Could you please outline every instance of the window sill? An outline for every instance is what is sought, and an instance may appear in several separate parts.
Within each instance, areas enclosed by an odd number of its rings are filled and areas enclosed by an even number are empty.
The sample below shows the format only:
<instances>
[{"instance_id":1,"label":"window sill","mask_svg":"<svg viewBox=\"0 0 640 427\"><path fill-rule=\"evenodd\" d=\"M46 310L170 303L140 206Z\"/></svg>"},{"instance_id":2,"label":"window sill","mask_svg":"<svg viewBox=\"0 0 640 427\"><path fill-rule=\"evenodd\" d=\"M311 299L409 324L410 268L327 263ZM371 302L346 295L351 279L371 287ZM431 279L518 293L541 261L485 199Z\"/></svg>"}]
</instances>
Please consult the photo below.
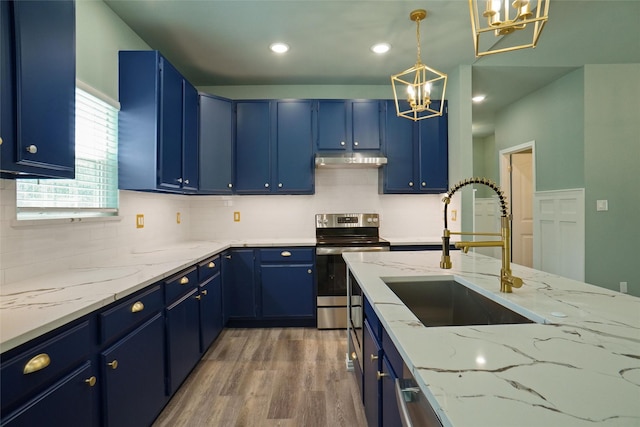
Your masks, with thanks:
<instances>
[{"instance_id":1,"label":"window sill","mask_svg":"<svg viewBox=\"0 0 640 427\"><path fill-rule=\"evenodd\" d=\"M32 219L34 218L26 219L15 219L11 221L11 228L28 228L32 227L56 225L66 224L87 223L109 222L114 221L122 221L122 216L94 216L92 217L82 217L52 218Z\"/></svg>"}]
</instances>

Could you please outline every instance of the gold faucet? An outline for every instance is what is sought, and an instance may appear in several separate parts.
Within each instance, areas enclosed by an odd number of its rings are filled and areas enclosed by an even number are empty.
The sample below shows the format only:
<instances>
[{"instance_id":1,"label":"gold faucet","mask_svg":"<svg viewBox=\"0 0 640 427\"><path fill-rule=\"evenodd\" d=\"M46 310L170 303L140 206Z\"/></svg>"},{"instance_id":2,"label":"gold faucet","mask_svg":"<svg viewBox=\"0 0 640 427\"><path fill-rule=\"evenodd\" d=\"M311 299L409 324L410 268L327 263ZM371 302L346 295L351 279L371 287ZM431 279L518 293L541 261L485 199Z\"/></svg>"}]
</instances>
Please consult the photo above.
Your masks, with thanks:
<instances>
[{"instance_id":1,"label":"gold faucet","mask_svg":"<svg viewBox=\"0 0 640 427\"><path fill-rule=\"evenodd\" d=\"M444 228L442 240L442 254L440 267L444 269L450 269L452 265L449 253L450 241L450 235L467 235L498 236L502 239L491 241L463 241L455 243L455 248L462 249L465 254L470 247L501 247L502 251L502 267L500 271L500 292L511 293L513 287L520 288L523 283L522 279L512 275L510 266L511 260L511 238L510 221L507 211L505 198L503 193L497 184L485 178L476 178L465 179L452 187L443 199L445 204L444 211ZM467 232L451 232L447 227L447 208L454 193L461 188L467 185L475 183L487 185L496 192L499 198L502 215L501 216L501 233Z\"/></svg>"}]
</instances>

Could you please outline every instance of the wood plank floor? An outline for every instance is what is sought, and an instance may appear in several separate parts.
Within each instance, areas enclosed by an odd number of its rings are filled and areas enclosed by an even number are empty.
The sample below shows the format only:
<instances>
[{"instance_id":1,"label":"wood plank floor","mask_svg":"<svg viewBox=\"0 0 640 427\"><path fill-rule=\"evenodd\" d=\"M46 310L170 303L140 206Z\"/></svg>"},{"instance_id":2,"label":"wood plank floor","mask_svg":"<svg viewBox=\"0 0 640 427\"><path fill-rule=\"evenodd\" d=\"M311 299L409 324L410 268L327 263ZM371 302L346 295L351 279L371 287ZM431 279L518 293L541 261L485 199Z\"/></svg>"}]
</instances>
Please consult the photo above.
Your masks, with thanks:
<instances>
[{"instance_id":1,"label":"wood plank floor","mask_svg":"<svg viewBox=\"0 0 640 427\"><path fill-rule=\"evenodd\" d=\"M346 351L345 344L346 334L345 330L318 330L314 328L271 328L267 329L225 329L156 420L154 427L175 426L252 426L321 427L325 426L366 427L364 412L353 372L346 371L344 359Z\"/></svg>"}]
</instances>

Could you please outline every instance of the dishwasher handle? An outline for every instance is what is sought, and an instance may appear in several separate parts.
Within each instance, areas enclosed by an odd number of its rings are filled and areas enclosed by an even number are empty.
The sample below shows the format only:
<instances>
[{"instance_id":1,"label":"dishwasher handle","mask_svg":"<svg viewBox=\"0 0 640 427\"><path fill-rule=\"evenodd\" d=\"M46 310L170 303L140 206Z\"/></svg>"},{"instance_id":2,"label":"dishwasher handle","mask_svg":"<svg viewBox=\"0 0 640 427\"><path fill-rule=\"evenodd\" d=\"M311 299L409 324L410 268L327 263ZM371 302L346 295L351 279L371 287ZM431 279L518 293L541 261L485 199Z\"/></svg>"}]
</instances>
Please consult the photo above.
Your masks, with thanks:
<instances>
[{"instance_id":1,"label":"dishwasher handle","mask_svg":"<svg viewBox=\"0 0 640 427\"><path fill-rule=\"evenodd\" d=\"M407 389L401 389L400 378L396 378L395 383L396 401L397 399L398 408L402 424L403 427L414 427L410 417L407 406L404 396L404 391Z\"/></svg>"}]
</instances>

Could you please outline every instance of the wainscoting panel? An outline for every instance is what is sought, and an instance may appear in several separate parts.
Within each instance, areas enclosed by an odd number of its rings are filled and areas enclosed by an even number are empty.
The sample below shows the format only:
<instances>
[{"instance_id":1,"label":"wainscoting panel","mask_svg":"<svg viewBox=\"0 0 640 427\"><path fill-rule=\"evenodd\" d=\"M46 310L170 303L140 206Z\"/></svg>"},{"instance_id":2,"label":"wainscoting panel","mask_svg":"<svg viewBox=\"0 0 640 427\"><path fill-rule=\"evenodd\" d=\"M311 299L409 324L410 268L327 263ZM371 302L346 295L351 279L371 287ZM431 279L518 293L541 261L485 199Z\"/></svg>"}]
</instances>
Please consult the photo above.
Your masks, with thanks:
<instances>
[{"instance_id":1,"label":"wainscoting panel","mask_svg":"<svg viewBox=\"0 0 640 427\"><path fill-rule=\"evenodd\" d=\"M534 236L539 236L539 239L534 239L534 268L577 280L584 281L585 261L585 222L584 189L573 189L569 190L545 191L534 192Z\"/></svg>"}]
</instances>

